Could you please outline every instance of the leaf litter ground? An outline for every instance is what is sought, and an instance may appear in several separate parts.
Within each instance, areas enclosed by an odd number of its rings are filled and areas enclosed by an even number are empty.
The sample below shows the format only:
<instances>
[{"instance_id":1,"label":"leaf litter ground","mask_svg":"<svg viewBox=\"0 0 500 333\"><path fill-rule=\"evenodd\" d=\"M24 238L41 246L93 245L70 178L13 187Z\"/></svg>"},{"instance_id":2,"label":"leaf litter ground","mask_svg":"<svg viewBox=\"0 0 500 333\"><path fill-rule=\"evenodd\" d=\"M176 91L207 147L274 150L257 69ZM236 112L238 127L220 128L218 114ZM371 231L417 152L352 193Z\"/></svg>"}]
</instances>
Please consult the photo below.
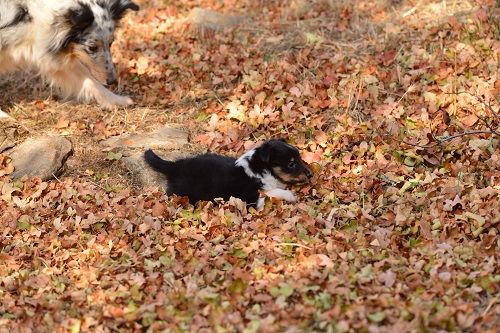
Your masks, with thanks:
<instances>
[{"instance_id":1,"label":"leaf litter ground","mask_svg":"<svg viewBox=\"0 0 500 333\"><path fill-rule=\"evenodd\" d=\"M142 1L142 11L127 17L118 33L114 51L124 92L132 96L138 106L127 110L104 111L94 106L57 101L43 83L31 75L2 78L2 108L33 132L67 135L76 147L65 174L56 181L44 182L37 179L10 180L7 175L12 172L9 160L0 155L0 332L63 332L160 331L183 332L418 332L439 331L494 332L499 324L499 204L498 99L498 9L493 1L357 1L350 4L332 0L296 1ZM139 189L130 181L118 158L110 158L98 142L121 133L144 132L172 122L190 131L195 148L236 156L257 141L277 136L286 137L300 148L316 173L313 183L296 189L301 201L296 205L268 201L263 212L248 211L238 199L220 204L205 203L193 208L184 198L168 197L155 188ZM196 6L213 9L211 24L189 20Z\"/></svg>"}]
</instances>

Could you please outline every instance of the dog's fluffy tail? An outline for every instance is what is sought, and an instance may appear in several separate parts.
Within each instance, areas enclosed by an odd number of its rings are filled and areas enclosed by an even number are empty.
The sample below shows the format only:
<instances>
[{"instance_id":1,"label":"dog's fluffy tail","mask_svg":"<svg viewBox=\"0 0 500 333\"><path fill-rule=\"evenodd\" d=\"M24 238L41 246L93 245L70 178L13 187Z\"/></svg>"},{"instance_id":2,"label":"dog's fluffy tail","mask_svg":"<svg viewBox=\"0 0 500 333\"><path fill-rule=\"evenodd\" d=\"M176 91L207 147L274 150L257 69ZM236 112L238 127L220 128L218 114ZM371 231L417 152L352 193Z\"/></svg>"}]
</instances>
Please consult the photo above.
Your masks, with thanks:
<instances>
[{"instance_id":1,"label":"dog's fluffy tail","mask_svg":"<svg viewBox=\"0 0 500 333\"><path fill-rule=\"evenodd\" d=\"M144 158L148 165L155 170L165 174L165 175L169 176L172 172L173 162L168 161L164 160L157 155L150 149L147 149L144 154Z\"/></svg>"}]
</instances>

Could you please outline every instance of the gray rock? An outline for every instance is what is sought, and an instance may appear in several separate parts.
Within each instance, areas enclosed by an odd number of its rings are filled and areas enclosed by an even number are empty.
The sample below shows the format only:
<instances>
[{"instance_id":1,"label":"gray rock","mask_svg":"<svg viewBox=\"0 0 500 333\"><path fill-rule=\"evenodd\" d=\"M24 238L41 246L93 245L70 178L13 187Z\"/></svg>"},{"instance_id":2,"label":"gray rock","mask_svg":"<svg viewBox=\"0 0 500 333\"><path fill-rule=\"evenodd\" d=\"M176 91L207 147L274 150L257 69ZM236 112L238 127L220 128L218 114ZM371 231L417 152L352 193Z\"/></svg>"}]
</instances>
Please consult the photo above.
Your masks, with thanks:
<instances>
[{"instance_id":1,"label":"gray rock","mask_svg":"<svg viewBox=\"0 0 500 333\"><path fill-rule=\"evenodd\" d=\"M73 152L71 142L64 137L48 136L49 137L30 138L18 146L8 153L12 160L15 170L11 177L14 178L20 178L24 176L33 177L39 177L44 180L48 180L57 177L63 170L64 165L67 159Z\"/></svg>"},{"instance_id":2,"label":"gray rock","mask_svg":"<svg viewBox=\"0 0 500 333\"><path fill-rule=\"evenodd\" d=\"M28 131L18 123L15 119L11 117L6 113L0 110L0 153L8 149L13 147L21 141L28 133Z\"/></svg>"},{"instance_id":3,"label":"gray rock","mask_svg":"<svg viewBox=\"0 0 500 333\"><path fill-rule=\"evenodd\" d=\"M152 132L140 134L125 134L109 138L101 143L109 149L106 150L129 148L147 148L172 149L180 149L187 145L188 145L188 133L181 129L167 126Z\"/></svg>"},{"instance_id":4,"label":"gray rock","mask_svg":"<svg viewBox=\"0 0 500 333\"><path fill-rule=\"evenodd\" d=\"M168 125L160 129L151 132L138 134L125 134L115 137L110 138L102 142L106 151L120 151L123 155L121 161L126 169L130 172L131 177L138 186L157 186L165 190L167 185L167 179L161 174L151 169L145 162L143 158L143 154L146 148L151 148L157 153L167 160L174 160L188 156L191 149L188 133L182 129Z\"/></svg>"},{"instance_id":5,"label":"gray rock","mask_svg":"<svg viewBox=\"0 0 500 333\"><path fill-rule=\"evenodd\" d=\"M122 158L122 162L132 175L137 184L144 187L157 186L166 191L167 186L167 181L164 175L151 169L146 163L143 158L143 151L140 151L129 156ZM186 152L175 151L166 153L162 153L155 151L157 153L164 159L169 160L176 160L182 158L188 157L190 154Z\"/></svg>"},{"instance_id":6,"label":"gray rock","mask_svg":"<svg viewBox=\"0 0 500 333\"><path fill-rule=\"evenodd\" d=\"M203 30L222 30L236 25L243 22L244 17L238 16L228 15L219 13L215 11L203 8L197 7L192 9L188 16L188 22L196 28Z\"/></svg>"}]
</instances>

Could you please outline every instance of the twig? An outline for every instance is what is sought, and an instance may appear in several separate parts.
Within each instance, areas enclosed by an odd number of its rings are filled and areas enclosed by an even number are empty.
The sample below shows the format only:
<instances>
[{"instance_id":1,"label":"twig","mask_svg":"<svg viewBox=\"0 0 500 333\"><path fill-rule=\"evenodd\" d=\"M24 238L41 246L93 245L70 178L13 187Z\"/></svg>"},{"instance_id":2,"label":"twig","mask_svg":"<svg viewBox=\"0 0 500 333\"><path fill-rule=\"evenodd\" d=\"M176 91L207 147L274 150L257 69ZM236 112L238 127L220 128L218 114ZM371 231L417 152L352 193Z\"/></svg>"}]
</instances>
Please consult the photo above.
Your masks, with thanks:
<instances>
[{"instance_id":1,"label":"twig","mask_svg":"<svg viewBox=\"0 0 500 333\"><path fill-rule=\"evenodd\" d=\"M57 180L59 183L63 183L62 182L53 172L52 175L56 181Z\"/></svg>"},{"instance_id":2,"label":"twig","mask_svg":"<svg viewBox=\"0 0 500 333\"><path fill-rule=\"evenodd\" d=\"M224 106L223 102L221 100L215 91L212 91L214 95L214 96L219 104L222 106Z\"/></svg>"},{"instance_id":3,"label":"twig","mask_svg":"<svg viewBox=\"0 0 500 333\"><path fill-rule=\"evenodd\" d=\"M412 8L404 13L403 13L402 17L404 18L408 16L409 16L415 12L416 12L417 8L415 7Z\"/></svg>"},{"instance_id":4,"label":"twig","mask_svg":"<svg viewBox=\"0 0 500 333\"><path fill-rule=\"evenodd\" d=\"M436 143L429 145L421 145L408 142L404 140L395 139L405 144L413 146L424 149L432 148L443 143L447 142L459 137L470 135L481 134L486 134L497 135L499 134L493 131L488 131L479 130L475 131L468 131L451 136L441 139L436 138Z\"/></svg>"},{"instance_id":5,"label":"twig","mask_svg":"<svg viewBox=\"0 0 500 333\"><path fill-rule=\"evenodd\" d=\"M495 127L492 126L492 124L488 123L488 121L483 117L479 115L475 114L478 119L495 134L500 136L500 133L496 131L498 129L498 125Z\"/></svg>"},{"instance_id":6,"label":"twig","mask_svg":"<svg viewBox=\"0 0 500 333\"><path fill-rule=\"evenodd\" d=\"M496 302L500 299L497 297L499 296L495 297L491 300L489 304L483 313L482 316L485 316Z\"/></svg>"},{"instance_id":7,"label":"twig","mask_svg":"<svg viewBox=\"0 0 500 333\"><path fill-rule=\"evenodd\" d=\"M486 102L486 100L482 97L478 95L470 93L471 92L465 91L461 91L463 92L458 92L444 93L450 95L454 95L467 94L474 97L480 101L480 102L486 106L495 117L495 118L500 119L500 115L496 112L493 109L490 103Z\"/></svg>"},{"instance_id":8,"label":"twig","mask_svg":"<svg viewBox=\"0 0 500 333\"><path fill-rule=\"evenodd\" d=\"M281 243L277 243L276 246L291 246L300 247L310 250L312 250L312 248L298 243L290 243L285 242Z\"/></svg>"}]
</instances>

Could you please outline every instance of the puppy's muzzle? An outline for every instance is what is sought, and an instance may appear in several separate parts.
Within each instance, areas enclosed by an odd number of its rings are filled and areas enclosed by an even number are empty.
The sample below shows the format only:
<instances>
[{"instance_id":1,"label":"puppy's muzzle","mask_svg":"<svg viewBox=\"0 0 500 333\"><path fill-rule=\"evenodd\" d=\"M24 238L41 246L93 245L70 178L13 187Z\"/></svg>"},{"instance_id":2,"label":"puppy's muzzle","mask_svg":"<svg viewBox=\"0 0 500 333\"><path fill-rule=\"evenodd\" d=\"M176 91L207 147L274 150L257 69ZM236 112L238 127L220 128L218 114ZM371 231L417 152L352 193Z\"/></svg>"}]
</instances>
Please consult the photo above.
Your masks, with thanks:
<instances>
[{"instance_id":1,"label":"puppy's muzzle","mask_svg":"<svg viewBox=\"0 0 500 333\"><path fill-rule=\"evenodd\" d=\"M313 177L313 173L312 172L309 168L304 165L301 173L293 182L293 183L298 184L302 184L310 182L311 178Z\"/></svg>"},{"instance_id":2,"label":"puppy's muzzle","mask_svg":"<svg viewBox=\"0 0 500 333\"><path fill-rule=\"evenodd\" d=\"M309 180L313 177L313 173L308 167L304 166L304 173L308 180L309 178Z\"/></svg>"}]
</instances>

